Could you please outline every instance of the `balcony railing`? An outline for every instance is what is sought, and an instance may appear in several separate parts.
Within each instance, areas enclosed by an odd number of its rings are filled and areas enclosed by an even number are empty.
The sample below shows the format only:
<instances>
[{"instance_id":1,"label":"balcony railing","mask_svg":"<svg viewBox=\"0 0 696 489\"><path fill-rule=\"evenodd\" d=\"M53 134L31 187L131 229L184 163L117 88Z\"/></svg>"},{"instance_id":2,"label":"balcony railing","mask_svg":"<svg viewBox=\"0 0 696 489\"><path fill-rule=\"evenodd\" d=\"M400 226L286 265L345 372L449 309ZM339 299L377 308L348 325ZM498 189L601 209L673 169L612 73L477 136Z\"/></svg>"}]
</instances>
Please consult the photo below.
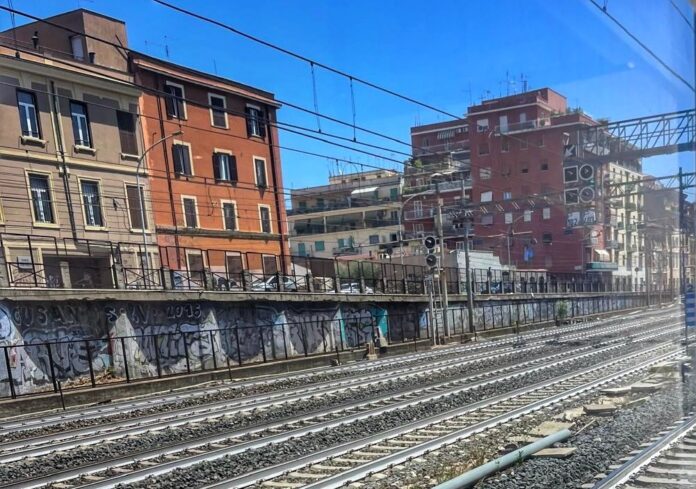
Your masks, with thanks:
<instances>
[{"instance_id":1,"label":"balcony railing","mask_svg":"<svg viewBox=\"0 0 696 489\"><path fill-rule=\"evenodd\" d=\"M585 264L586 271L609 271L618 270L618 264L611 262L589 262Z\"/></svg>"},{"instance_id":2,"label":"balcony railing","mask_svg":"<svg viewBox=\"0 0 696 489\"><path fill-rule=\"evenodd\" d=\"M355 199L350 202L331 203L322 206L310 207L300 207L286 210L288 215L298 215L316 213L337 210L375 206L393 203L395 204L399 202L400 196L395 199L388 198L374 199Z\"/></svg>"},{"instance_id":3,"label":"balcony railing","mask_svg":"<svg viewBox=\"0 0 696 489\"><path fill-rule=\"evenodd\" d=\"M607 240L605 244L605 248L608 249L618 249L619 247L619 242L615 240Z\"/></svg>"},{"instance_id":4,"label":"balcony railing","mask_svg":"<svg viewBox=\"0 0 696 489\"><path fill-rule=\"evenodd\" d=\"M403 214L403 220L406 221L431 218L435 215L435 209L431 208L426 209L417 209L405 211Z\"/></svg>"},{"instance_id":5,"label":"balcony railing","mask_svg":"<svg viewBox=\"0 0 696 489\"><path fill-rule=\"evenodd\" d=\"M633 223L626 225L626 230L629 232L636 232L637 230L637 224Z\"/></svg>"},{"instance_id":6,"label":"balcony railing","mask_svg":"<svg viewBox=\"0 0 696 489\"><path fill-rule=\"evenodd\" d=\"M548 118L544 118L540 119L536 119L527 121L507 124L506 126L496 126L494 131L498 134L507 134L517 132L530 130L539 128L543 127L547 127L551 125L551 120Z\"/></svg>"},{"instance_id":7,"label":"balcony railing","mask_svg":"<svg viewBox=\"0 0 696 489\"><path fill-rule=\"evenodd\" d=\"M635 211L637 210L637 206L635 203L631 202L626 202L625 205L625 209L628 211Z\"/></svg>"},{"instance_id":8,"label":"balcony railing","mask_svg":"<svg viewBox=\"0 0 696 489\"><path fill-rule=\"evenodd\" d=\"M414 147L414 156L421 156L431 154L442 153L447 152L464 151L469 150L470 146L468 139L467 141L449 142L421 147Z\"/></svg>"},{"instance_id":9,"label":"balcony railing","mask_svg":"<svg viewBox=\"0 0 696 489\"><path fill-rule=\"evenodd\" d=\"M461 180L441 182L439 184L433 183L415 186L410 186L404 187L403 192L404 195L409 195L419 193L432 192L436 192L439 185L439 191L442 192L471 188L472 184L472 178L467 178Z\"/></svg>"}]
</instances>

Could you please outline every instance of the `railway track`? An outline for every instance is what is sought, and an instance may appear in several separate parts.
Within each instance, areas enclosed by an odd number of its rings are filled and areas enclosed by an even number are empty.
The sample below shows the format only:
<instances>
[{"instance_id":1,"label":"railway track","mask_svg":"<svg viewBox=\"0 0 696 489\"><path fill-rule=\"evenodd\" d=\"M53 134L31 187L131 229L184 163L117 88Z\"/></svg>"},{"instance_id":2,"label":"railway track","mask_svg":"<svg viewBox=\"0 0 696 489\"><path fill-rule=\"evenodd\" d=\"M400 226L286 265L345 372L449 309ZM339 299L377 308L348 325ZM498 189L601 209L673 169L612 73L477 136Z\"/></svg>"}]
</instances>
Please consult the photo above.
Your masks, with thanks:
<instances>
[{"instance_id":1,"label":"railway track","mask_svg":"<svg viewBox=\"0 0 696 489\"><path fill-rule=\"evenodd\" d=\"M97 427L90 426L36 437L3 443L0 449L0 464L7 463L26 457L35 457L48 453L135 435L140 433L194 423L213 421L222 417L231 417L261 409L286 406L291 402L323 395L332 402L341 393L354 397L356 389L367 389L382 384L385 379L413 379L413 384L427 385L429 377L438 372L446 372L450 367L481 366L491 354L485 352L470 356L467 360L451 359L412 369L400 369L364 377L337 382L329 382L290 392L282 392L270 395L254 396L233 401L225 400L203 406L197 409L184 408L163 414L159 413L136 418L129 422L116 421L101 424ZM508 356L532 353L545 347L544 341L540 340L520 348L503 348L496 353L497 360ZM582 332L566 337L566 341L576 341L596 335L616 334L629 327L633 330L646 322L636 322L622 328L601 329L590 333ZM468 381L468 379L437 383L431 388L442 389ZM385 395L369 402L386 402L394 395ZM402 395L416 395L421 389L405 390ZM543 359L537 359L517 365L520 366L538 364ZM599 346L594 344L574 351L586 351ZM620 338L603 342L607 344L619 342ZM509 367L501 372L510 372Z\"/></svg>"},{"instance_id":2,"label":"railway track","mask_svg":"<svg viewBox=\"0 0 696 489\"><path fill-rule=\"evenodd\" d=\"M153 451L136 456L130 456L63 472L49 477L29 480L8 487L36 487L61 479L61 487L109 487L119 483L131 483L140 481L149 476L166 474L177 468L189 467L201 461L208 461L293 440L311 433L317 433L339 426L344 426L357 421L375 418L379 415L481 387L493 385L511 377L526 375L535 370L551 369L571 360L565 359L536 366L524 365L514 373L505 372L496 378L482 380L474 378L463 379L459 387L450 384L445 391L441 385L431 390L423 389L390 398L384 398L368 404L359 403L346 409L325 412L313 418L299 417L253 431L241 432L236 436L220 437L216 440L209 439L204 442L181 444L175 447ZM462 412L481 419L491 416L491 411L510 409L503 403L507 398L507 393L482 402L493 403L485 413L470 414L483 406L476 402ZM615 345L575 356L596 359L602 358L609 350L620 348ZM538 400L549 394L545 390L536 390L532 392L520 391L517 395L528 394ZM635 353L626 357L632 359L645 353ZM286 481L279 484L298 484L298 482ZM316 473L300 484L308 483ZM598 364L615 365L613 361ZM663 345L650 352L669 346ZM402 449L405 445L396 445ZM415 440L411 439L410 447ZM238 487L234 484L227 487Z\"/></svg>"},{"instance_id":3,"label":"railway track","mask_svg":"<svg viewBox=\"0 0 696 489\"><path fill-rule=\"evenodd\" d=\"M594 489L628 489L643 488L648 489L677 488L681 489L696 488L696 412L689 415L678 422L671 429L662 433L642 449L627 458L624 463L612 471L602 480L595 485Z\"/></svg>"},{"instance_id":4,"label":"railway track","mask_svg":"<svg viewBox=\"0 0 696 489\"><path fill-rule=\"evenodd\" d=\"M518 340L514 337L508 337L485 343L464 345L382 359L375 361L329 368L323 367L317 369L252 381L236 382L230 385L189 389L172 394L151 395L146 398L113 402L107 405L79 407L55 414L46 414L23 416L10 419L0 420L0 439L26 431L43 430L50 431L51 426L58 426L62 429L75 420L83 424L90 420L97 422L103 418L113 419L114 416L122 416L132 412L138 412L156 409L173 410L181 403L210 402L208 398L222 395L240 393L246 390L272 390L276 384L281 389L289 383L303 383L319 386L323 384L334 384L336 380L358 373L362 375L382 372L387 376L403 371L412 363L415 371L419 364L423 364L422 368L428 369L444 363L440 358L455 357L452 361L456 363L461 353L488 352L511 346ZM613 331L627 328L624 317L605 321L605 325L596 330L597 322L587 322L555 329L528 333L520 336L527 341L540 341L547 338L570 334L581 334L595 335L603 331L609 334ZM664 314L665 310L651 311L630 315L636 327ZM190 411L190 404L184 407ZM437 365L433 365L432 360L436 360Z\"/></svg>"}]
</instances>

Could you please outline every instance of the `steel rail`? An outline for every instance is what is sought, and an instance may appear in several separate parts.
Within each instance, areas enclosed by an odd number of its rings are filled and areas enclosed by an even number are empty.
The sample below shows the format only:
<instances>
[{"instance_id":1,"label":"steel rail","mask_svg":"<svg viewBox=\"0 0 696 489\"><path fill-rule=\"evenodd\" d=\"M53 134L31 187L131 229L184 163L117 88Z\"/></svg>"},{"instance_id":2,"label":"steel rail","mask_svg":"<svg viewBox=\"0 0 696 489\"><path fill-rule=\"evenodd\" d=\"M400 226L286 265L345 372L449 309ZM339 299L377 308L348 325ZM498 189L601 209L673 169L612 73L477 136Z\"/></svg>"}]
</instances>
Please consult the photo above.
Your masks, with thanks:
<instances>
[{"instance_id":1,"label":"steel rail","mask_svg":"<svg viewBox=\"0 0 696 489\"><path fill-rule=\"evenodd\" d=\"M693 430L696 430L696 414L691 413L691 417L685 417L670 431L653 442L619 467L607 474L607 476L596 484L593 489L611 489L622 485L627 482L645 467L651 464L655 459L673 446Z\"/></svg>"},{"instance_id":2,"label":"steel rail","mask_svg":"<svg viewBox=\"0 0 696 489\"><path fill-rule=\"evenodd\" d=\"M593 380L551 396L520 407L448 434L369 462L317 482L305 485L307 489L322 489L337 488L400 464L471 436L566 399L607 384L677 355L678 351L674 350L618 372ZM206 486L204 489L217 489L242 488L265 481L319 462L361 449L379 442L439 423L447 419L490 406L493 403L478 403L469 407L410 424L364 439L349 443L284 464L252 473L245 476ZM607 368L606 363L578 373L569 374L550 382L544 382L529 389L525 389L499 396L495 401L500 402L555 384L560 384L574 377L579 377L590 372ZM636 356L657 350L657 348L634 355ZM611 363L621 363L624 359Z\"/></svg>"},{"instance_id":3,"label":"steel rail","mask_svg":"<svg viewBox=\"0 0 696 489\"><path fill-rule=\"evenodd\" d=\"M463 350L472 351L494 349L515 341L514 336L499 340L494 340L489 343L460 345L439 350L409 354L370 362L368 365L350 365L339 367L319 367L310 372L306 370L300 373L262 380L235 383L231 386L190 390L179 394L151 397L141 401L129 401L113 403L103 406L78 409L54 416L32 417L0 424L0 435L35 429L65 422L74 419L84 420L105 417L114 412L126 412L161 405L175 403L183 400L231 390L268 385L277 382L282 382L289 379L310 378L328 372L332 374L353 371L363 372L376 370L384 366L401 365L410 361L416 362L435 357L453 355ZM594 323L581 323L582 327L576 324L551 332L546 330L523 334L522 338L542 338L568 332L580 332L593 329ZM637 314L636 319L648 320L659 313L651 309ZM609 318L605 327L610 327L614 323L622 324L619 318ZM328 383L336 381L325 381Z\"/></svg>"},{"instance_id":4,"label":"steel rail","mask_svg":"<svg viewBox=\"0 0 696 489\"><path fill-rule=\"evenodd\" d=\"M54 451L116 438L144 431L173 426L182 423L171 423L183 415L186 423L228 415L232 412L243 412L251 409L268 407L303 398L306 393L316 396L322 393L322 387L327 389L324 393L342 392L354 385L364 388L376 383L384 377L394 381L394 374L403 374L396 377L403 379L426 371L430 374L435 371L442 371L452 367L456 368L473 363L478 363L490 357L490 353L483 352L463 362L460 358L444 360L435 364L413 367L340 382L330 381L302 389L290 390L296 394L290 395L285 391L268 395L251 396L237 401L224 400L204 405L200 408L185 407L180 409L100 425L97 431L91 426L30 438L4 443L0 447L0 463L10 462L26 456L35 456ZM579 332L564 338L564 342L616 333L624 330L652 324L650 319L626 324ZM497 357L532 351L543 348L546 343L542 339L523 348L503 348L497 352ZM43 449L30 449L48 443L52 445ZM281 397L280 403L270 401ZM84 439L76 438L84 435L90 435Z\"/></svg>"},{"instance_id":5,"label":"steel rail","mask_svg":"<svg viewBox=\"0 0 696 489\"><path fill-rule=\"evenodd\" d=\"M286 404L296 399L286 396L282 401L239 408L231 407L222 411L212 413L207 409L197 416L190 415L179 422L172 422L169 416L150 416L155 422L151 424L143 424L148 418L138 418L129 423L117 424L118 430L111 428L94 431L94 427L88 427L77 430L48 435L38 438L13 442L3 446L5 453L0 454L0 463L8 463L26 457L34 457L49 453L88 445L161 429L203 421L209 421L254 409ZM621 342L624 338L612 338L612 339L571 351L562 352L530 360L511 366L462 379L447 380L424 387L388 393L372 399L340 405L332 411L320 410L316 414L338 412L352 409L359 406L391 402L395 399L423 395L433 391L447 392L466 382L513 371L545 362L571 354L576 356L580 351L591 350L597 351L597 346ZM480 362L480 358L459 362L458 367ZM512 355L525 349L517 349L497 356ZM668 326L656 330L652 330L648 333L653 336L657 331L670 330ZM331 390L331 393L352 390L352 387ZM526 348L527 352L540 349L543 345ZM362 384L358 388L365 388L368 384ZM84 434L90 435L83 438L77 437ZM219 438L208 443L220 442ZM249 432L265 431L262 429ZM318 395L315 391L311 397ZM401 378L407 378L411 375L406 375Z\"/></svg>"},{"instance_id":6,"label":"steel rail","mask_svg":"<svg viewBox=\"0 0 696 489\"><path fill-rule=\"evenodd\" d=\"M329 428L374 416L450 395L482 387L514 377L527 375L536 371L547 369L582 358L600 355L619 346L614 346L593 351L562 360L548 363L529 369L523 364L517 365L524 367L518 372L511 375L499 375L490 380L482 381L445 391L438 391L424 399L415 399L402 393L391 397L395 399L405 398L399 402L387 406L383 405L382 399L370 403L378 406L368 411L361 409L356 413L336 419L322 422L263 438L240 443L217 450L226 454L240 453L246 450L258 448ZM21 481L2 487L36 487L52 482L66 481L73 478L125 465L133 464L135 460L141 462L168 455L209 445L219 444L227 440L281 428L286 428L289 424L307 422L308 416L304 415L295 418L260 427L235 431L219 436L178 444L172 447L145 452L136 457L130 456L65 471L58 477L54 474L38 478ZM322 418L347 410L342 408L332 411L322 411L315 416ZM477 375L470 378L462 379L456 382L464 384L476 379L480 379L483 375ZM141 479L149 475L152 469L146 468L138 471ZM128 482L123 480L135 474L130 473L117 478L123 483ZM351 405L351 409L362 407L365 402L357 402ZM504 370L499 370L493 373L498 374L515 368L511 367ZM419 389L423 392L433 391L433 387ZM532 364L539 363L538 359L526 363ZM167 464L159 464L158 467L163 467Z\"/></svg>"},{"instance_id":7,"label":"steel rail","mask_svg":"<svg viewBox=\"0 0 696 489\"><path fill-rule=\"evenodd\" d=\"M426 399L402 402L399 406L392 405L368 412L357 413L348 417L302 428L298 430L240 444L203 453L142 468L131 472L109 476L108 480L92 482L87 484L79 483L78 487L89 488L113 487L117 484L127 484L142 480L148 477L165 474L175 469L187 467L203 461L209 461L253 449L258 449L273 443L277 443L301 436L308 433L317 432L336 426L343 425L357 420L370 418L382 413L444 397L444 394L438 393ZM448 412L450 416L478 409L482 406L495 404L507 399L548 385L555 382L562 382L568 379L601 368L605 368L630 359L646 354L646 350L599 363L592 367L557 378L494 397ZM30 487L37 487L48 482L67 481L75 476L55 478L55 475L39 481L28 481L9 488ZM116 466L113 461L104 464L100 467L90 467L89 474L95 474L101 470L135 463L135 458L131 457ZM481 382L476 385L462 388L459 392L502 381L503 378ZM581 357L590 357L589 353L575 358L535 368L534 371L555 366L559 363L566 363ZM435 417L426 418L422 423L426 424L448 417L442 414ZM657 347L647 350L647 352L653 352L665 347L670 342L666 342ZM138 458L137 463L153 458L155 454ZM520 376L530 374L530 370L516 374ZM181 452L182 446L176 450ZM601 349L600 354L606 352ZM84 469L80 475L85 474Z\"/></svg>"}]
</instances>

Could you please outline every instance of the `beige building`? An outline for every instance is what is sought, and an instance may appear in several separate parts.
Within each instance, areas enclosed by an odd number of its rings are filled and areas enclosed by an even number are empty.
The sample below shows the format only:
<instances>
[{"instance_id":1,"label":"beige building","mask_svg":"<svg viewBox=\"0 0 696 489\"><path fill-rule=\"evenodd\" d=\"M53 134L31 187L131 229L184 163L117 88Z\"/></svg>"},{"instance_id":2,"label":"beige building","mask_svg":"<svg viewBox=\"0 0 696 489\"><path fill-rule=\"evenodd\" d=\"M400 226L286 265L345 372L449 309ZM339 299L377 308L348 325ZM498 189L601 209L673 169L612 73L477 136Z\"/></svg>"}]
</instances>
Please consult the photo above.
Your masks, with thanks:
<instances>
[{"instance_id":1,"label":"beige building","mask_svg":"<svg viewBox=\"0 0 696 489\"><path fill-rule=\"evenodd\" d=\"M126 277L121 267L132 270L131 286L136 286L141 262L138 255L145 227L147 241L153 243L146 174L141 174L140 185L144 192L141 199L135 182L139 155L143 152L138 114L140 91L130 84L131 79L125 72L89 63L89 46L83 38L74 39L65 34L64 44L72 49L50 51L42 48L40 35L31 44L3 33L0 37L0 168L4 182L0 188L2 249L8 276L2 278L14 286L112 287ZM143 222L140 209L140 200L146 202ZM156 253L156 246L149 246L150 254ZM155 255L151 264L158 267Z\"/></svg>"},{"instance_id":2,"label":"beige building","mask_svg":"<svg viewBox=\"0 0 696 489\"><path fill-rule=\"evenodd\" d=\"M292 209L287 211L290 230L290 248L293 255L329 258L340 256L371 258L385 257L390 252L398 254L402 178L398 172L387 170L372 171L331 176L328 185L295 190L291 193Z\"/></svg>"}]
</instances>

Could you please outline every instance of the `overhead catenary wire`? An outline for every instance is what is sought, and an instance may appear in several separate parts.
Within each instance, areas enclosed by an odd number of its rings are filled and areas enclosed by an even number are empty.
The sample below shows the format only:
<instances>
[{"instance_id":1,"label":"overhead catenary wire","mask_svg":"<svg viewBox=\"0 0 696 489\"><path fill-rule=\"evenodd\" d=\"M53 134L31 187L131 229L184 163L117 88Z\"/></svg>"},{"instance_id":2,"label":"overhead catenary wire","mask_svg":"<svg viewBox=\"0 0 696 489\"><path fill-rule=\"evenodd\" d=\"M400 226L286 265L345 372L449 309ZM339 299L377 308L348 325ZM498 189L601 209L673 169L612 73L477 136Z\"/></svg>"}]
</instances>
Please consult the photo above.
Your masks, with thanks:
<instances>
[{"instance_id":1,"label":"overhead catenary wire","mask_svg":"<svg viewBox=\"0 0 696 489\"><path fill-rule=\"evenodd\" d=\"M681 82L689 88L692 92L696 92L696 88L666 62L634 34L620 21L605 8L604 8L595 0L589 0L596 8L605 15L621 30L635 42L656 61L665 69Z\"/></svg>"},{"instance_id":2,"label":"overhead catenary wire","mask_svg":"<svg viewBox=\"0 0 696 489\"><path fill-rule=\"evenodd\" d=\"M260 38L242 31L230 25L217 20L178 6L162 0L153 0L157 3L170 9L224 29L257 43L265 46L300 60L349 79L352 79L357 82L382 92L447 116L456 119L460 119L460 117L451 113L397 92L362 78L358 77L339 69L330 66Z\"/></svg>"}]
</instances>

